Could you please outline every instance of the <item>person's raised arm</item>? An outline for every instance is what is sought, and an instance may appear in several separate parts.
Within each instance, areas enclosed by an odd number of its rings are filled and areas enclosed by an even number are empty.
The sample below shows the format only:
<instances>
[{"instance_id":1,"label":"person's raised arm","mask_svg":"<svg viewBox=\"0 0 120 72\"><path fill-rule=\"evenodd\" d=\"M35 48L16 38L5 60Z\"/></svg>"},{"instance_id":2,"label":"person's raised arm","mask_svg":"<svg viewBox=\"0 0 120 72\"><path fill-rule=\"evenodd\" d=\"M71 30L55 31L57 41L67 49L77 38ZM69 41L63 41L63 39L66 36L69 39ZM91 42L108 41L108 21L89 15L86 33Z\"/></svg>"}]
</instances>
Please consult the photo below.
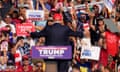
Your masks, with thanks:
<instances>
[{"instance_id":1,"label":"person's raised arm","mask_svg":"<svg viewBox=\"0 0 120 72\"><path fill-rule=\"evenodd\" d=\"M77 18L76 14L76 10L75 10L73 2L70 3L70 4L72 8L70 11L70 12L72 19L72 27L75 32L77 28L76 20Z\"/></svg>"},{"instance_id":2,"label":"person's raised arm","mask_svg":"<svg viewBox=\"0 0 120 72\"><path fill-rule=\"evenodd\" d=\"M68 34L69 32L69 36L79 37L82 38L83 36L83 32L74 31L72 30L68 27L69 29Z\"/></svg>"},{"instance_id":3,"label":"person's raised arm","mask_svg":"<svg viewBox=\"0 0 120 72\"><path fill-rule=\"evenodd\" d=\"M33 4L32 6L33 2L32 4L31 0L30 0L28 1L27 2L28 6L29 4L29 9L33 10Z\"/></svg>"},{"instance_id":4,"label":"person's raised arm","mask_svg":"<svg viewBox=\"0 0 120 72\"><path fill-rule=\"evenodd\" d=\"M36 0L36 8L35 6L36 10L39 10L39 0Z\"/></svg>"},{"instance_id":5,"label":"person's raised arm","mask_svg":"<svg viewBox=\"0 0 120 72\"><path fill-rule=\"evenodd\" d=\"M59 0L55 0L54 2L54 6L56 6L58 1Z\"/></svg>"},{"instance_id":6,"label":"person's raised arm","mask_svg":"<svg viewBox=\"0 0 120 72\"><path fill-rule=\"evenodd\" d=\"M96 29L94 25L93 24L93 19L95 15L94 13L89 13L90 19L90 28L95 31Z\"/></svg>"},{"instance_id":7,"label":"person's raised arm","mask_svg":"<svg viewBox=\"0 0 120 72\"><path fill-rule=\"evenodd\" d=\"M43 27L43 30L39 32L30 32L32 33L28 32L32 38L33 38L45 37L46 36L47 28L46 26L44 29Z\"/></svg>"},{"instance_id":8,"label":"person's raised arm","mask_svg":"<svg viewBox=\"0 0 120 72\"><path fill-rule=\"evenodd\" d=\"M64 0L64 6L68 5L67 4L67 0Z\"/></svg>"},{"instance_id":9,"label":"person's raised arm","mask_svg":"<svg viewBox=\"0 0 120 72\"><path fill-rule=\"evenodd\" d=\"M86 10L85 8L86 12L90 13L91 12L89 8L88 2L85 2L85 4Z\"/></svg>"},{"instance_id":10,"label":"person's raised arm","mask_svg":"<svg viewBox=\"0 0 120 72\"><path fill-rule=\"evenodd\" d=\"M44 0L39 0L40 5L41 3L42 9L46 12L50 11L45 7Z\"/></svg>"},{"instance_id":11,"label":"person's raised arm","mask_svg":"<svg viewBox=\"0 0 120 72\"><path fill-rule=\"evenodd\" d=\"M12 49L12 53L15 54L16 52L16 51L21 43L19 40Z\"/></svg>"}]
</instances>

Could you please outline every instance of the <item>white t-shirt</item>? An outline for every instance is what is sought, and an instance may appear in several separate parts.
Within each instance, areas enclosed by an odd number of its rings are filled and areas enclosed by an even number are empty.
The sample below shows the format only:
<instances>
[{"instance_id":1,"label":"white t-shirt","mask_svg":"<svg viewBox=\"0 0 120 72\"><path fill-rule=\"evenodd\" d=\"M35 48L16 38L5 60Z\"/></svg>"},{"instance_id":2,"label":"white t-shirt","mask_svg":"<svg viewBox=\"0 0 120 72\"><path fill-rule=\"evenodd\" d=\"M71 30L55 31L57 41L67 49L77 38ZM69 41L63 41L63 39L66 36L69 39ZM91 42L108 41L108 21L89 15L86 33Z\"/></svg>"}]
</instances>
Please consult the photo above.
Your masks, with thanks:
<instances>
[{"instance_id":1,"label":"white t-shirt","mask_svg":"<svg viewBox=\"0 0 120 72\"><path fill-rule=\"evenodd\" d=\"M3 21L1 21L0 24L0 28L7 26L5 25L7 24Z\"/></svg>"},{"instance_id":2,"label":"white t-shirt","mask_svg":"<svg viewBox=\"0 0 120 72\"><path fill-rule=\"evenodd\" d=\"M9 25L10 25L11 29L12 34L13 33L16 33L16 29L14 25L12 24L7 24L4 26Z\"/></svg>"}]
</instances>

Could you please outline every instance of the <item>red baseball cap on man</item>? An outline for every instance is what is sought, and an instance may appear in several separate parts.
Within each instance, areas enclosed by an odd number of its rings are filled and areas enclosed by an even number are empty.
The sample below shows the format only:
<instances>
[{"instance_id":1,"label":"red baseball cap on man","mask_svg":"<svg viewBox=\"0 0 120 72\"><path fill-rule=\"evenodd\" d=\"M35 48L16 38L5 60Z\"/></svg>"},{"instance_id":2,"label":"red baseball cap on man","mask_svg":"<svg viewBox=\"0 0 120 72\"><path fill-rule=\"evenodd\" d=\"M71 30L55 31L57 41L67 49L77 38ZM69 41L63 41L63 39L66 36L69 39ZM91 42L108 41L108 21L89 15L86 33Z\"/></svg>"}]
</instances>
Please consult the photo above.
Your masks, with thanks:
<instances>
[{"instance_id":1,"label":"red baseball cap on man","mask_svg":"<svg viewBox=\"0 0 120 72\"><path fill-rule=\"evenodd\" d=\"M62 15L58 13L56 13L53 15L53 19L56 20L62 20Z\"/></svg>"}]
</instances>

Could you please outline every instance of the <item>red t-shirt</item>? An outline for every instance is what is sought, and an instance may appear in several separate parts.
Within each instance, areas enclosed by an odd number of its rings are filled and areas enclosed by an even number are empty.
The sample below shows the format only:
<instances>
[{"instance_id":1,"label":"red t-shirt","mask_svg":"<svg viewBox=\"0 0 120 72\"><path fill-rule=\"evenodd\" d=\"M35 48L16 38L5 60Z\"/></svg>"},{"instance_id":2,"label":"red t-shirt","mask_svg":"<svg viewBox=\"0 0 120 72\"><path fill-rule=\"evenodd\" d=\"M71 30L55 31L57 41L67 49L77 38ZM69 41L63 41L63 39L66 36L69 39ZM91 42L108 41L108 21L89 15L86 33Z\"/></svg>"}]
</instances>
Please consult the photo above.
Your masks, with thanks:
<instances>
[{"instance_id":1,"label":"red t-shirt","mask_svg":"<svg viewBox=\"0 0 120 72\"><path fill-rule=\"evenodd\" d=\"M103 65L103 66L107 66L108 60L108 55L107 50L101 49L100 58L99 63Z\"/></svg>"},{"instance_id":2,"label":"red t-shirt","mask_svg":"<svg viewBox=\"0 0 120 72\"><path fill-rule=\"evenodd\" d=\"M106 41L107 51L109 55L115 56L117 54L118 48L118 39L117 35L111 32L106 32Z\"/></svg>"},{"instance_id":3,"label":"red t-shirt","mask_svg":"<svg viewBox=\"0 0 120 72\"><path fill-rule=\"evenodd\" d=\"M15 24L21 23L21 20L16 18L11 20L13 21L12 22Z\"/></svg>"},{"instance_id":4,"label":"red t-shirt","mask_svg":"<svg viewBox=\"0 0 120 72\"><path fill-rule=\"evenodd\" d=\"M32 72L32 66L29 65L28 67L28 71L25 71L26 72ZM23 72L24 70L24 67L23 69L24 66L22 68Z\"/></svg>"},{"instance_id":5,"label":"red t-shirt","mask_svg":"<svg viewBox=\"0 0 120 72\"><path fill-rule=\"evenodd\" d=\"M120 47L120 35L118 38L118 47Z\"/></svg>"},{"instance_id":6,"label":"red t-shirt","mask_svg":"<svg viewBox=\"0 0 120 72\"><path fill-rule=\"evenodd\" d=\"M23 72L22 67L23 66L19 66L19 68L18 66L15 72Z\"/></svg>"},{"instance_id":7,"label":"red t-shirt","mask_svg":"<svg viewBox=\"0 0 120 72\"><path fill-rule=\"evenodd\" d=\"M19 66L16 70L16 72L32 72L32 66L29 65L28 67L28 71L24 71L24 67L23 69L24 66Z\"/></svg>"}]
</instances>

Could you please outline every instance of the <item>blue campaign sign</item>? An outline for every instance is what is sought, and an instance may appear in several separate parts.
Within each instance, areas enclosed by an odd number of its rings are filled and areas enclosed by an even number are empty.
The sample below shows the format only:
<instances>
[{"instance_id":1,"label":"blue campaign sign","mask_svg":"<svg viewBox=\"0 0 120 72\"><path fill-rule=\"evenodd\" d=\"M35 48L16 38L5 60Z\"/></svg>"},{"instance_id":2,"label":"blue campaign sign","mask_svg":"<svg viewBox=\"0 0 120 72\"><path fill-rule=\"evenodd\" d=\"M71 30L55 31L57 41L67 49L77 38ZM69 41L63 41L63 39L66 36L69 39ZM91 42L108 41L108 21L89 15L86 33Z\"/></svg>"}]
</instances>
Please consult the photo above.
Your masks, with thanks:
<instances>
[{"instance_id":1,"label":"blue campaign sign","mask_svg":"<svg viewBox=\"0 0 120 72\"><path fill-rule=\"evenodd\" d=\"M85 51L81 54L84 56L91 56L91 51L89 50L83 50Z\"/></svg>"},{"instance_id":2,"label":"blue campaign sign","mask_svg":"<svg viewBox=\"0 0 120 72\"><path fill-rule=\"evenodd\" d=\"M32 58L35 59L41 59L39 58L44 59L64 59L62 60L67 59L71 59L72 57L72 47L70 46L42 46L38 47L34 46L32 48Z\"/></svg>"}]
</instances>

